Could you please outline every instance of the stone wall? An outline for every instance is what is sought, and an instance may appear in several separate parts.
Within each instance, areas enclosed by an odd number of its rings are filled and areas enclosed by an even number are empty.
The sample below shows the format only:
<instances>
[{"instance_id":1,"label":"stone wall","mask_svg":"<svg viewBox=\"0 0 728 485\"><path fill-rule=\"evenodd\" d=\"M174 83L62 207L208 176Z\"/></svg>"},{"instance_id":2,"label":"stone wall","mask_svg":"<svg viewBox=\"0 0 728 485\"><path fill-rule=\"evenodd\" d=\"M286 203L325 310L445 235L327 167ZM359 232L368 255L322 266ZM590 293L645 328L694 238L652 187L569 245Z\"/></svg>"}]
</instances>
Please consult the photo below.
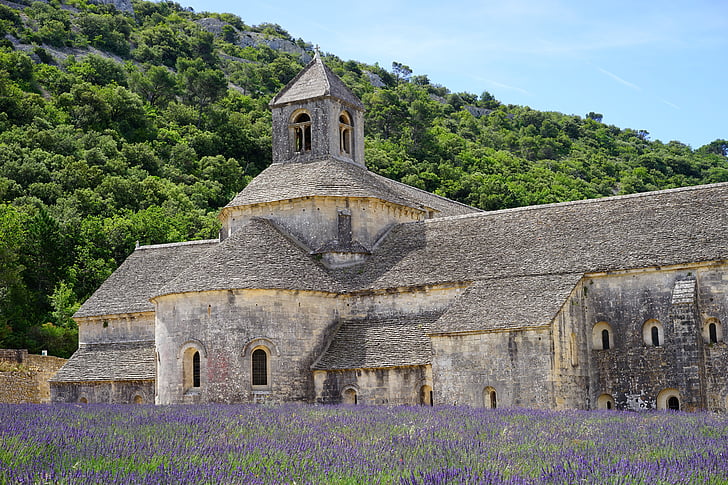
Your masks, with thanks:
<instances>
[{"instance_id":1,"label":"stone wall","mask_svg":"<svg viewBox=\"0 0 728 485\"><path fill-rule=\"evenodd\" d=\"M79 344L138 341L148 341L154 339L154 312L141 312L132 314L107 315L105 316L77 318L79 333Z\"/></svg>"},{"instance_id":2,"label":"stone wall","mask_svg":"<svg viewBox=\"0 0 728 485\"><path fill-rule=\"evenodd\" d=\"M496 392L498 406L513 407L553 408L551 376L551 330L546 327L541 329L484 332L472 334L432 336L433 354L432 372L433 372L434 404L469 405L479 407L485 405L484 394L487 388Z\"/></svg>"},{"instance_id":3,"label":"stone wall","mask_svg":"<svg viewBox=\"0 0 728 485\"><path fill-rule=\"evenodd\" d=\"M406 405L429 404L429 391L432 387L432 373L431 366L412 366L381 369L360 369L333 371L314 371L314 378L317 398L317 402L325 404L339 404L343 403L354 404L351 400L352 392L356 394L356 404L383 405ZM423 395L423 389L426 385L427 394Z\"/></svg>"},{"instance_id":4,"label":"stone wall","mask_svg":"<svg viewBox=\"0 0 728 485\"><path fill-rule=\"evenodd\" d=\"M727 319L725 296L728 284L723 278L727 268L723 265L692 265L688 267L654 269L593 276L584 280L584 328L587 333L599 322L607 322L611 328L613 343L609 349L593 348L598 339L587 338L593 344L589 356L591 369L589 399L591 408L596 407L600 395L612 395L618 409L640 410L661 407L657 397L670 389L679 398L681 411L702 409L725 410L728 396L725 379L728 368L726 364L726 345L722 340L715 343L706 342L706 322L715 321L720 326ZM649 326L659 326L660 345L652 346Z\"/></svg>"},{"instance_id":5,"label":"stone wall","mask_svg":"<svg viewBox=\"0 0 728 485\"><path fill-rule=\"evenodd\" d=\"M310 369L338 324L338 296L324 293L275 290L227 290L157 297L156 343L159 354L158 377L158 404L206 402L310 402L314 399L313 381ZM269 356L269 384L264 388L252 386L252 352L257 348L265 348ZM200 387L185 389L183 380L185 355L188 348L195 348L200 354Z\"/></svg>"},{"instance_id":6,"label":"stone wall","mask_svg":"<svg viewBox=\"0 0 728 485\"><path fill-rule=\"evenodd\" d=\"M56 357L27 354L27 350L7 349L0 349L0 402L7 403L45 403L50 402L50 389L48 381L67 360Z\"/></svg>"},{"instance_id":7,"label":"stone wall","mask_svg":"<svg viewBox=\"0 0 728 485\"><path fill-rule=\"evenodd\" d=\"M387 230L398 223L424 220L426 216L425 212L371 198L309 197L310 198L281 201L233 208L227 211L223 223L225 234L231 234L254 217L264 217L273 221L313 251L338 238L338 210L348 210L351 215L351 238L371 249Z\"/></svg>"},{"instance_id":8,"label":"stone wall","mask_svg":"<svg viewBox=\"0 0 728 485\"><path fill-rule=\"evenodd\" d=\"M583 323L585 318L584 290L583 281L576 286L552 323L553 335L553 344L552 348L553 358L553 402L556 409L585 409L589 408L591 363L589 358L591 346L591 330L587 331Z\"/></svg>"},{"instance_id":9,"label":"stone wall","mask_svg":"<svg viewBox=\"0 0 728 485\"><path fill-rule=\"evenodd\" d=\"M78 403L139 404L154 404L154 380L144 381L138 380L136 381L106 381L88 382L54 383L52 390L52 402Z\"/></svg>"},{"instance_id":10,"label":"stone wall","mask_svg":"<svg viewBox=\"0 0 728 485\"><path fill-rule=\"evenodd\" d=\"M347 106L335 99L327 98L292 104L272 109L272 128L273 150L272 159L274 163L287 161L304 162L332 157L346 159L362 166L365 164L364 151L364 117L361 111ZM293 132L289 127L298 111L305 111L311 118L311 151L296 153L293 141ZM353 131L351 155L341 154L339 139L339 116L345 110L351 117Z\"/></svg>"}]
</instances>

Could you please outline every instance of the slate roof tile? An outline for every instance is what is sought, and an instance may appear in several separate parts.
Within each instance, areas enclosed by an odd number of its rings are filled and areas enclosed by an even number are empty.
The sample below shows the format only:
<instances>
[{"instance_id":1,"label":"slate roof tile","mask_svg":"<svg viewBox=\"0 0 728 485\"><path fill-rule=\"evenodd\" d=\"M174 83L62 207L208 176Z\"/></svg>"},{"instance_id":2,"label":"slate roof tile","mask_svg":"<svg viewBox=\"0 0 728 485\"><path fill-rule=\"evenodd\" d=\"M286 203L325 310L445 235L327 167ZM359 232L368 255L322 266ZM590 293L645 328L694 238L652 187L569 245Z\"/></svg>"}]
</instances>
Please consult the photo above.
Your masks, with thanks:
<instances>
[{"instance_id":1,"label":"slate roof tile","mask_svg":"<svg viewBox=\"0 0 728 485\"><path fill-rule=\"evenodd\" d=\"M728 233L724 229L728 222L728 183L648 193L489 212L403 224L394 227L374 250L367 262L354 268L340 269L334 272L340 280L349 282L351 288L374 289L436 284L451 281L468 281L541 275L600 272L728 259Z\"/></svg>"},{"instance_id":2,"label":"slate roof tile","mask_svg":"<svg viewBox=\"0 0 728 485\"><path fill-rule=\"evenodd\" d=\"M217 239L179 243L144 246L137 248L115 272L88 298L73 316L82 317L139 312L154 311L154 305L148 300L157 294L160 288L212 247L218 244Z\"/></svg>"},{"instance_id":3,"label":"slate roof tile","mask_svg":"<svg viewBox=\"0 0 728 485\"><path fill-rule=\"evenodd\" d=\"M254 218L218 245L208 251L159 291L158 295L188 292L249 288L274 289L292 289L335 292L341 290L341 286L325 271L324 267L302 249L285 236L267 220Z\"/></svg>"},{"instance_id":4,"label":"slate roof tile","mask_svg":"<svg viewBox=\"0 0 728 485\"><path fill-rule=\"evenodd\" d=\"M466 332L489 330L505 330L549 325L564 303L575 286L582 277L581 273L512 277L477 281L462 294L430 329L430 334Z\"/></svg>"},{"instance_id":5,"label":"slate roof tile","mask_svg":"<svg viewBox=\"0 0 728 485\"><path fill-rule=\"evenodd\" d=\"M480 212L480 210L406 185L386 178L369 171L365 168L350 162L329 158L306 163L276 163L272 164L251 181L226 207L232 207L315 196L354 197L371 197L420 210L433 209L438 211L437 217L449 216Z\"/></svg>"},{"instance_id":6,"label":"slate roof tile","mask_svg":"<svg viewBox=\"0 0 728 485\"><path fill-rule=\"evenodd\" d=\"M328 348L319 360L314 364L313 369L343 369L380 368L404 366L427 365L431 363L431 347L429 339L426 334L442 312L430 312L415 315L405 314L348 319L343 322Z\"/></svg>"},{"instance_id":7,"label":"slate roof tile","mask_svg":"<svg viewBox=\"0 0 728 485\"><path fill-rule=\"evenodd\" d=\"M358 98L351 91L322 61L318 55L301 71L268 103L272 107L324 97L334 97L353 106L363 110L364 106Z\"/></svg>"},{"instance_id":8,"label":"slate roof tile","mask_svg":"<svg viewBox=\"0 0 728 485\"><path fill-rule=\"evenodd\" d=\"M155 358L155 345L153 341L147 342L111 343L99 344L81 344L79 348L57 373L49 380L53 382L70 382L134 380L154 380L156 371Z\"/></svg>"}]
</instances>

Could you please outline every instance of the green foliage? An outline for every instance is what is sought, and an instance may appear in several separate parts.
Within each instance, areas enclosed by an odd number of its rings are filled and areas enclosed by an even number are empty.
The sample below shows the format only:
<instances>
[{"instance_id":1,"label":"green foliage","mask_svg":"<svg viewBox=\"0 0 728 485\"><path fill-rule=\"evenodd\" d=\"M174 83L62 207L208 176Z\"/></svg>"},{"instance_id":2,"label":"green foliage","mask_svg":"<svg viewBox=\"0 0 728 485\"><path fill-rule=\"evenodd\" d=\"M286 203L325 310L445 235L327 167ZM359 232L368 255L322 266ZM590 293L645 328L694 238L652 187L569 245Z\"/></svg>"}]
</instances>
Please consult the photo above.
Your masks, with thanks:
<instances>
[{"instance_id":1,"label":"green foliage","mask_svg":"<svg viewBox=\"0 0 728 485\"><path fill-rule=\"evenodd\" d=\"M25 348L67 356L74 350L77 330L69 316L134 249L136 242L147 244L217 237L217 211L271 162L271 116L267 102L304 67L301 59L265 45L242 47L236 43L245 30L292 42L310 51L310 43L292 37L277 23L249 27L235 14L195 13L174 2L134 1L135 16L120 13L112 7L79 0L66 9L56 3L35 2L23 11L0 4L0 30L33 45L16 50L8 40L0 49L0 346ZM453 93L399 62L392 62L392 71L327 54L325 62L365 104L366 151L369 168L379 174L488 210L728 180L728 140L718 140L696 150L677 142L649 141L649 132L606 125L598 112L582 117L503 104L491 94ZM211 16L227 23L217 37L201 29L196 20ZM75 56L57 57L58 48L76 47Z\"/></svg>"}]
</instances>

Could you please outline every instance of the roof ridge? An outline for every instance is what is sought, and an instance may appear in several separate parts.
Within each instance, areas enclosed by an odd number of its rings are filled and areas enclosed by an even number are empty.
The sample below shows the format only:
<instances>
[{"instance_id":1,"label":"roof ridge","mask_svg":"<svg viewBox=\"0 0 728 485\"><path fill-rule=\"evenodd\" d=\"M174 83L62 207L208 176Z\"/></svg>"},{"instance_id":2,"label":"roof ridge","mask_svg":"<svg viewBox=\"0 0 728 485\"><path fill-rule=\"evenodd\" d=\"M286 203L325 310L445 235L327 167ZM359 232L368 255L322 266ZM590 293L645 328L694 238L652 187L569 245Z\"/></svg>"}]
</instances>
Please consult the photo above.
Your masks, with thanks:
<instances>
[{"instance_id":1,"label":"roof ridge","mask_svg":"<svg viewBox=\"0 0 728 485\"><path fill-rule=\"evenodd\" d=\"M643 198L649 198L659 195L702 190L716 190L723 187L728 187L728 182L719 182L721 183L706 184L635 193L612 196L560 202L517 207L487 211L483 210L473 213L429 219L421 222L431 224L461 219L476 218L484 218L488 216L500 215L506 213L512 213L541 210L550 208L609 203L623 200Z\"/></svg>"},{"instance_id":2,"label":"roof ridge","mask_svg":"<svg viewBox=\"0 0 728 485\"><path fill-rule=\"evenodd\" d=\"M332 87L328 72L325 65L321 59L320 56L316 56L313 62L317 64L322 71L323 79L325 83L326 87L325 92L331 94L332 92Z\"/></svg>"},{"instance_id":3,"label":"roof ridge","mask_svg":"<svg viewBox=\"0 0 728 485\"><path fill-rule=\"evenodd\" d=\"M165 243L149 245L144 245L136 247L135 250L145 250L185 246L198 245L219 243L221 241L218 239L208 239L206 240L200 240L184 241L172 243Z\"/></svg>"}]
</instances>

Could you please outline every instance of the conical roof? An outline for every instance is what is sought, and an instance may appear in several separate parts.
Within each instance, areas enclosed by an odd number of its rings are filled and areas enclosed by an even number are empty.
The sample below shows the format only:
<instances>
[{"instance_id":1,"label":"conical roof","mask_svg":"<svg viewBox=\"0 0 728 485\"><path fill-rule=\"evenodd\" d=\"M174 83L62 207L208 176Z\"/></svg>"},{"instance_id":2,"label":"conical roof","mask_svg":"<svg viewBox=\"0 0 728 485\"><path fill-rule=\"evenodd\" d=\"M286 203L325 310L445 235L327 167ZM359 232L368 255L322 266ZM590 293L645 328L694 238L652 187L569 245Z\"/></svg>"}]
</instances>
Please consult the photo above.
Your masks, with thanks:
<instances>
[{"instance_id":1,"label":"conical roof","mask_svg":"<svg viewBox=\"0 0 728 485\"><path fill-rule=\"evenodd\" d=\"M269 104L271 108L288 104L324 97L332 97L338 99L351 106L363 110L364 106L358 98L323 62L317 53L313 60L274 97Z\"/></svg>"}]
</instances>

